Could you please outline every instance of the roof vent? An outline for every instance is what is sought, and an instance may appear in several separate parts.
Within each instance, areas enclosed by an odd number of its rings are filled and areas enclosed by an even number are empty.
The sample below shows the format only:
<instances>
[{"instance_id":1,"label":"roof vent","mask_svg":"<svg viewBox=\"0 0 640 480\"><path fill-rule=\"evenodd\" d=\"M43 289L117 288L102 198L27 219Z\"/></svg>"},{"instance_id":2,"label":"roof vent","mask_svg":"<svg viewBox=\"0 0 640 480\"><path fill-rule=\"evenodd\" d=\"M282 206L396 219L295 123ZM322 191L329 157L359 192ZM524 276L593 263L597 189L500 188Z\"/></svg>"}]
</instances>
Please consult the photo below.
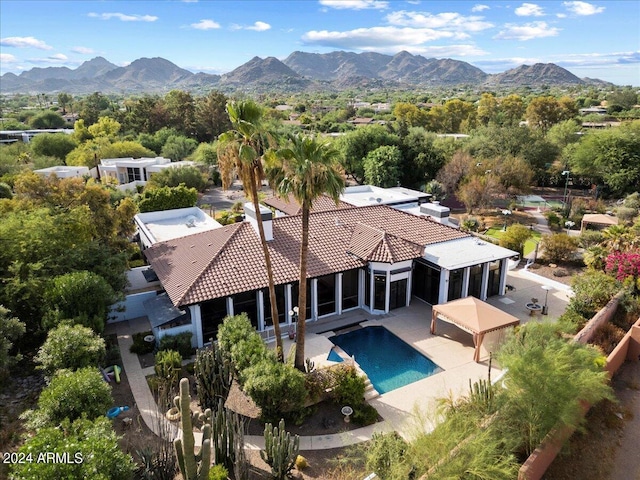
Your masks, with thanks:
<instances>
[{"instance_id":1,"label":"roof vent","mask_svg":"<svg viewBox=\"0 0 640 480\"><path fill-rule=\"evenodd\" d=\"M196 217L193 215L189 215L186 219L186 225L188 228L192 228L195 227Z\"/></svg>"},{"instance_id":2,"label":"roof vent","mask_svg":"<svg viewBox=\"0 0 640 480\"><path fill-rule=\"evenodd\" d=\"M381 203L382 202L382 198L378 197L377 199L376 197L376 202L379 203Z\"/></svg>"}]
</instances>

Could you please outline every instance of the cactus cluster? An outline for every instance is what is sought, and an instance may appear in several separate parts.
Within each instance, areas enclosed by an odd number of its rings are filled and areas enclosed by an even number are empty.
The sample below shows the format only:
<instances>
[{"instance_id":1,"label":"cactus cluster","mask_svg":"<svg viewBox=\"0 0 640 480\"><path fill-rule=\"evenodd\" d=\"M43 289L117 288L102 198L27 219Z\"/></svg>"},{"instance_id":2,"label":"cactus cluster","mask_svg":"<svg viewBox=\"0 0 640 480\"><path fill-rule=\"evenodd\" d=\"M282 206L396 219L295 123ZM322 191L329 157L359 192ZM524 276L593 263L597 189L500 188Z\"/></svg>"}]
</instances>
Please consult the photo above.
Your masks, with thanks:
<instances>
[{"instance_id":1,"label":"cactus cluster","mask_svg":"<svg viewBox=\"0 0 640 480\"><path fill-rule=\"evenodd\" d=\"M211 426L208 422L203 425L203 439L202 446L198 454L195 453L195 444L193 431L192 414L190 407L191 401L189 379L183 378L180 382L180 395L175 397L174 402L176 406L181 412L181 418L182 438L176 438L174 441L174 447L180 471L184 480L207 480L211 463ZM205 419L210 418L211 412L207 410L204 415Z\"/></svg>"},{"instance_id":2,"label":"cactus cluster","mask_svg":"<svg viewBox=\"0 0 640 480\"><path fill-rule=\"evenodd\" d=\"M199 399L200 406L204 409L215 407L220 399L224 402L228 396L233 377L233 370L229 360L224 358L220 350L214 344L209 348L198 350L194 366L194 373L196 380L197 392Z\"/></svg>"},{"instance_id":3,"label":"cactus cluster","mask_svg":"<svg viewBox=\"0 0 640 480\"><path fill-rule=\"evenodd\" d=\"M211 413L210 420L212 435L212 443L213 457L216 464L222 464L226 466L229 471L233 471L237 480L245 480L248 476L248 466L244 449L244 424L239 415L225 408L223 400L219 399L216 406Z\"/></svg>"},{"instance_id":4,"label":"cactus cluster","mask_svg":"<svg viewBox=\"0 0 640 480\"><path fill-rule=\"evenodd\" d=\"M273 477L277 480L284 480L287 475L295 465L299 450L299 436L295 435L292 439L290 432L286 432L284 420L281 419L278 426L274 427L269 423L265 425L264 435L265 443L265 450L261 450L260 454L262 458L271 468Z\"/></svg>"}]
</instances>

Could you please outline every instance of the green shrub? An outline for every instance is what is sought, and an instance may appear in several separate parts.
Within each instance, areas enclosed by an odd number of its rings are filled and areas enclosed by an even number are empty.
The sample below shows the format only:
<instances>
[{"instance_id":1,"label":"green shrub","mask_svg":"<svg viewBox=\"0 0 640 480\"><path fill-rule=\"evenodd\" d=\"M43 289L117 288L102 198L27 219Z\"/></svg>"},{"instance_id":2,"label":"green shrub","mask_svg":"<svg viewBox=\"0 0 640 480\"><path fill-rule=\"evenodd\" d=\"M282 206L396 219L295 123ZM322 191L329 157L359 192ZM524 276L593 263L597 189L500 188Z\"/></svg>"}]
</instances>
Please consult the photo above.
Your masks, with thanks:
<instances>
[{"instance_id":1,"label":"green shrub","mask_svg":"<svg viewBox=\"0 0 640 480\"><path fill-rule=\"evenodd\" d=\"M34 359L49 376L59 369L77 370L89 366L97 366L105 356L105 341L89 328L78 325L62 324L48 332L47 338Z\"/></svg>"},{"instance_id":2,"label":"green shrub","mask_svg":"<svg viewBox=\"0 0 640 480\"><path fill-rule=\"evenodd\" d=\"M552 211L547 211L544 216L547 220L549 227L553 230L557 230L561 228L562 224L561 225L562 220L561 217L554 212Z\"/></svg>"},{"instance_id":3,"label":"green shrub","mask_svg":"<svg viewBox=\"0 0 640 480\"><path fill-rule=\"evenodd\" d=\"M542 237L540 244L544 257L548 262L558 263L572 259L578 248L579 240L575 237L571 237L565 233L557 233L550 235L546 235Z\"/></svg>"},{"instance_id":4,"label":"green shrub","mask_svg":"<svg viewBox=\"0 0 640 480\"><path fill-rule=\"evenodd\" d=\"M583 421L580 400L593 404L605 398L612 399L614 394L608 384L608 377L603 368L605 359L596 348L575 342L564 337L559 325L552 323L539 323L531 322L522 326L515 332L509 332L507 339L498 352L498 360L501 366L508 370L504 380L505 388L499 392L500 430L506 442L515 444L518 452L528 456L538 445L549 431L560 423L566 425L576 427Z\"/></svg>"},{"instance_id":5,"label":"green shrub","mask_svg":"<svg viewBox=\"0 0 640 480\"><path fill-rule=\"evenodd\" d=\"M209 472L208 480L227 480L229 473L227 469L223 465L219 464L211 465Z\"/></svg>"},{"instance_id":6,"label":"green shrub","mask_svg":"<svg viewBox=\"0 0 640 480\"><path fill-rule=\"evenodd\" d=\"M287 415L293 415L302 408L306 398L305 379L303 374L290 365L283 364L272 359L264 359L255 365L247 369L244 373L245 377L244 390L262 410L262 417L267 421L274 421Z\"/></svg>"},{"instance_id":7,"label":"green shrub","mask_svg":"<svg viewBox=\"0 0 640 480\"><path fill-rule=\"evenodd\" d=\"M172 350L160 350L155 357L155 365L154 367L156 376L166 381L171 385L176 385L182 365L182 358L179 352Z\"/></svg>"},{"instance_id":8,"label":"green shrub","mask_svg":"<svg viewBox=\"0 0 640 480\"><path fill-rule=\"evenodd\" d=\"M613 278L604 273L599 271L590 270L574 277L572 281L572 288L574 292L574 296L570 300L569 307L583 317L589 319L599 310L606 305L613 296L619 291L621 287L620 283Z\"/></svg>"},{"instance_id":9,"label":"green shrub","mask_svg":"<svg viewBox=\"0 0 640 480\"><path fill-rule=\"evenodd\" d=\"M74 479L113 480L129 480L133 477L134 465L132 458L121 450L118 444L119 439L113 429L111 422L106 417L99 417L94 420L80 419L71 423L67 420L63 421L61 426L48 427L38 430L37 434L27 439L18 451L23 455L32 455L33 461L29 462L12 464L10 468L11 478L15 480L51 480ZM40 453L68 454L70 461L36 461Z\"/></svg>"},{"instance_id":10,"label":"green shrub","mask_svg":"<svg viewBox=\"0 0 640 480\"><path fill-rule=\"evenodd\" d=\"M43 389L39 398L37 413L47 425L57 425L65 419L73 421L83 416L91 420L104 415L112 405L111 388L104 380L97 368L83 368L74 372L62 371L52 378L51 383Z\"/></svg>"},{"instance_id":11,"label":"green shrub","mask_svg":"<svg viewBox=\"0 0 640 480\"><path fill-rule=\"evenodd\" d=\"M161 338L159 344L159 350L174 350L180 353L183 358L188 358L192 356L194 349L191 342L192 336L192 332L185 332L175 335L166 335Z\"/></svg>"},{"instance_id":12,"label":"green shrub","mask_svg":"<svg viewBox=\"0 0 640 480\"><path fill-rule=\"evenodd\" d=\"M373 471L382 479L393 478L398 466L406 463L406 456L409 446L396 432L384 434L374 433L365 454L367 471Z\"/></svg>"},{"instance_id":13,"label":"green shrub","mask_svg":"<svg viewBox=\"0 0 640 480\"><path fill-rule=\"evenodd\" d=\"M601 231L595 230L585 230L580 234L579 241L581 247L586 249L597 245L601 243L604 239L604 235Z\"/></svg>"},{"instance_id":14,"label":"green shrub","mask_svg":"<svg viewBox=\"0 0 640 480\"><path fill-rule=\"evenodd\" d=\"M140 355L148 354L153 352L155 348L155 342L145 342L144 337L154 334L150 331L146 331L133 334L132 339L133 343L130 347L130 352Z\"/></svg>"},{"instance_id":15,"label":"green shrub","mask_svg":"<svg viewBox=\"0 0 640 480\"><path fill-rule=\"evenodd\" d=\"M519 253L521 257L523 256L524 246L527 240L532 237L533 233L530 229L523 225L517 223L508 227L500 238L499 243L500 246L513 250Z\"/></svg>"},{"instance_id":16,"label":"green shrub","mask_svg":"<svg viewBox=\"0 0 640 480\"><path fill-rule=\"evenodd\" d=\"M235 370L238 374L241 382L245 380L244 370L253 365L255 365L265 359L275 358L274 354L268 350L262 339L250 322L246 314L242 314L225 318L223 324L219 327L217 337L218 341L218 345L223 355L230 360Z\"/></svg>"},{"instance_id":17,"label":"green shrub","mask_svg":"<svg viewBox=\"0 0 640 480\"><path fill-rule=\"evenodd\" d=\"M44 320L45 327L50 328L56 325L65 319L73 319L73 323L78 323L92 328L98 333L102 333L110 305L114 303L117 297L109 283L100 275L87 271L76 271L53 278L45 292L45 302L50 312Z\"/></svg>"},{"instance_id":18,"label":"green shrub","mask_svg":"<svg viewBox=\"0 0 640 480\"><path fill-rule=\"evenodd\" d=\"M354 412L352 418L355 423L362 426L370 425L378 421L378 413L376 409L372 406L366 402L362 402L362 403L354 408Z\"/></svg>"},{"instance_id":19,"label":"green shrub","mask_svg":"<svg viewBox=\"0 0 640 480\"><path fill-rule=\"evenodd\" d=\"M365 384L364 378L359 375L354 367L348 366L342 368L336 369L334 374L336 384L333 391L335 400L340 406L348 405L355 409L358 406L362 404L364 400Z\"/></svg>"}]
</instances>

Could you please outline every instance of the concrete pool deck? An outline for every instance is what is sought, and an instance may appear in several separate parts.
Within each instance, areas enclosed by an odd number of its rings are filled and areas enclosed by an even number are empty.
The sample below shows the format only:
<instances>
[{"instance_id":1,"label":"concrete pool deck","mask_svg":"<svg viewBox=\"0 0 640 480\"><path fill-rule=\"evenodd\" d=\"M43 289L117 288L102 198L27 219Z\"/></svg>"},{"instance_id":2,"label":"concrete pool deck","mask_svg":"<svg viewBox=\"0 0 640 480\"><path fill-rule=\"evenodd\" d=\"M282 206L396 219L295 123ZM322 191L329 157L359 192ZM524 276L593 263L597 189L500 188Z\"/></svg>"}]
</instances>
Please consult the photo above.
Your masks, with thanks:
<instances>
[{"instance_id":1,"label":"concrete pool deck","mask_svg":"<svg viewBox=\"0 0 640 480\"><path fill-rule=\"evenodd\" d=\"M383 418L383 422L347 432L315 436L301 436L300 450L330 449L368 441L373 433L395 431L409 440L418 433L431 430L437 421L435 414L438 398L458 398L468 393L469 379L473 382L487 377L489 353L500 339L494 334L487 334L480 363L473 362L474 347L471 335L448 323L438 322L438 335L430 335L431 306L414 298L410 306L395 310L385 315L375 316L358 309L341 316L309 323L305 347L306 356L312 359L317 366L330 363L326 359L333 345L328 338L334 334L329 328L341 329L346 325L360 322L364 325L382 325L436 363L444 371L382 395L370 401ZM530 316L524 305L534 297L544 304L543 284L554 285L541 277L537 278L519 270L509 272L508 283L516 288L505 296L489 298L488 302L520 319L521 323L557 318L566 308L568 297L566 290L554 289L548 293L549 317ZM142 419L152 431L157 434L158 416L154 400L137 357L129 352L132 333L149 329L148 321L143 318L108 325L107 333L117 333L123 365ZM264 447L263 436L245 436L246 449L260 449ZM501 372L494 362L491 374L494 379ZM288 351L292 341L284 338L284 352ZM201 438L196 438L196 443L201 443Z\"/></svg>"}]
</instances>

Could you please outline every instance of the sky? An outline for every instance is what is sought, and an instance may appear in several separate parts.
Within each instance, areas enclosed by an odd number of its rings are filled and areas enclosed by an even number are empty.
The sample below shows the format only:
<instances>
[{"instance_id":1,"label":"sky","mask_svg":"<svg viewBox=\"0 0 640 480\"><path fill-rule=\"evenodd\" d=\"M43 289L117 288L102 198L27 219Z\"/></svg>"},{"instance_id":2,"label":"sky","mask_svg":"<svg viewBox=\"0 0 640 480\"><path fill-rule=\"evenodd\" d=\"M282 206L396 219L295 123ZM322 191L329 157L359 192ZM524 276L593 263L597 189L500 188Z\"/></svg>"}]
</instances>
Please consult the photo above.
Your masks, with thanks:
<instances>
[{"instance_id":1,"label":"sky","mask_svg":"<svg viewBox=\"0 0 640 480\"><path fill-rule=\"evenodd\" d=\"M326 53L337 50L394 54L404 50L430 58L451 58L468 62L488 73L499 73L523 64L556 63L580 77L598 78L620 85L640 85L640 0L537 1L333 0L231 0L118 0L114 1L0 0L0 73L16 73L36 67L65 66L73 69L99 55L119 66L125 66L138 58L162 57L189 71L221 74L232 70L256 56L263 57L273 56L282 60L295 51Z\"/></svg>"}]
</instances>

